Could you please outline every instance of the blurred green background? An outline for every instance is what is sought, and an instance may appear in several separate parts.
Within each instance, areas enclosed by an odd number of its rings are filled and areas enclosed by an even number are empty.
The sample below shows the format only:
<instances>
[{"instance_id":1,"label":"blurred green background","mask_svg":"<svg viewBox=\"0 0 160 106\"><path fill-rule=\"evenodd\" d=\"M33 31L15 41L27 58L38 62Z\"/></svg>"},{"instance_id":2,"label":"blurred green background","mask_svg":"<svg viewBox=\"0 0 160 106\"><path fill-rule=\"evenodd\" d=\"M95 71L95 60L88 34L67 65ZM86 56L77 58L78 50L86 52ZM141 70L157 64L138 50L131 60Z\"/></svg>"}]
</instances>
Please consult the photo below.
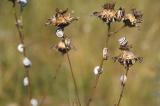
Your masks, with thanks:
<instances>
[{"instance_id":1,"label":"blurred green background","mask_svg":"<svg viewBox=\"0 0 160 106\"><path fill-rule=\"evenodd\" d=\"M102 49L104 45L104 41L107 31L107 26L95 17L90 16L93 11L101 9L101 7L107 0L29 0L29 3L25 9L23 15L25 39L25 42L27 46L27 53L32 62L33 66L30 71L32 91L34 97L43 102L42 106L71 106L75 98L74 93L74 88L66 56L61 55L53 49L51 51L50 46L57 43L59 39L55 35L55 27L46 27L45 24L46 20L55 13L55 8L59 7L62 9L69 8L70 11L74 10L74 15L80 17L80 20L67 27L65 31L68 35L72 36L73 43L76 49L71 51L70 54L71 59L78 85L80 94L80 98L83 105L85 104L90 93L90 91L94 78L93 70L95 66L99 64L102 53ZM140 64L138 63L133 66L129 75L124 97L121 103L122 106L160 106L160 48L160 19L160 0L116 0L116 9L120 6L125 7L128 11L132 8L136 8L144 13L143 22L139 30L135 28L126 28L111 38L109 45L111 56L118 55L119 52L117 39L125 35L129 41L133 46L133 51L138 55L144 57L144 62ZM6 0L0 0L0 106L23 106L23 101L25 93L22 81L24 73L22 62L22 57L17 50L17 46L19 43L19 39L14 20L12 5ZM121 90L119 78L123 72L123 68L120 64L114 63L111 59L104 64L104 72L100 79L94 99L91 106L113 106L118 99L120 90ZM56 80L54 80L54 76L59 64L62 64ZM113 32L122 25L118 23L114 23L112 27Z\"/></svg>"}]
</instances>

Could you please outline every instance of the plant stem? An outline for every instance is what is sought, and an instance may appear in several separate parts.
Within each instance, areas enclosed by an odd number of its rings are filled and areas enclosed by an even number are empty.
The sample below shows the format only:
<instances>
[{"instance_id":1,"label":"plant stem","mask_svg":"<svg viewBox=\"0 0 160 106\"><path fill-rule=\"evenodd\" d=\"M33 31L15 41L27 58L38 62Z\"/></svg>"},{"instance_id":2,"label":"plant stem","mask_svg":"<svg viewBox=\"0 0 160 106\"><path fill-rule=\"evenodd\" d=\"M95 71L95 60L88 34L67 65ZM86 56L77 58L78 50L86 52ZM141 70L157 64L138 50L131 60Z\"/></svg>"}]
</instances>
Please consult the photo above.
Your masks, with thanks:
<instances>
[{"instance_id":1,"label":"plant stem","mask_svg":"<svg viewBox=\"0 0 160 106\"><path fill-rule=\"evenodd\" d=\"M90 104L92 101L94 95L96 91L97 86L100 78L101 74L97 74L99 75L96 75L96 78L93 85L92 92L87 102L86 106L90 106ZM110 37L109 33L110 35L110 31L111 27L109 23L108 26L108 28L107 32L108 30L107 35L105 41L105 47L107 47L109 42ZM104 61L103 56L100 64L100 69L104 68L103 67Z\"/></svg>"},{"instance_id":2,"label":"plant stem","mask_svg":"<svg viewBox=\"0 0 160 106\"><path fill-rule=\"evenodd\" d=\"M23 29L23 25L22 22L23 24L22 19L22 13L19 14L21 14L20 17L21 18L19 21L19 19L16 12L16 6L12 7L14 8L14 16L16 24L16 27L19 35L20 43L24 45L24 39L24 35L22 31ZM25 73L24 71L25 77L27 77L29 82L29 83L27 87L27 92L26 90L27 94L28 100L30 100L32 96L30 82L31 82L29 73L29 69L28 68L24 66ZM26 57L26 47L24 46L23 49L24 49L23 53L23 57ZM22 25L20 25L20 20L21 22Z\"/></svg>"},{"instance_id":3,"label":"plant stem","mask_svg":"<svg viewBox=\"0 0 160 106\"><path fill-rule=\"evenodd\" d=\"M106 41L106 45L105 46L107 47L109 42L110 36L110 34L111 24L108 24L108 30L107 28L108 33L107 31Z\"/></svg>"},{"instance_id":4,"label":"plant stem","mask_svg":"<svg viewBox=\"0 0 160 106\"><path fill-rule=\"evenodd\" d=\"M26 86L27 90L27 95L29 100L33 99L32 98L32 95L30 82L31 82L29 73L29 69L27 68L25 68L25 77L27 77L29 82L29 84L30 85Z\"/></svg>"},{"instance_id":5,"label":"plant stem","mask_svg":"<svg viewBox=\"0 0 160 106\"><path fill-rule=\"evenodd\" d=\"M98 76L97 74L94 82L92 91L90 96L87 102L86 106L89 106L93 99L93 97L95 93L97 87L100 77L101 74L98 74ZM100 64L100 69L102 69L104 61L103 57Z\"/></svg>"},{"instance_id":6,"label":"plant stem","mask_svg":"<svg viewBox=\"0 0 160 106\"><path fill-rule=\"evenodd\" d=\"M122 87L118 101L118 103L114 106L120 106L120 103L122 99L124 92L124 88L125 90L126 82L124 85L122 82ZM129 69L130 68L126 68L126 74L125 72L126 77L127 77Z\"/></svg>"},{"instance_id":7,"label":"plant stem","mask_svg":"<svg viewBox=\"0 0 160 106\"><path fill-rule=\"evenodd\" d=\"M87 105L85 106L89 106L93 99L94 94L96 90L97 85L100 77L100 75L99 73L96 77L95 81L91 95L87 102Z\"/></svg>"},{"instance_id":8,"label":"plant stem","mask_svg":"<svg viewBox=\"0 0 160 106\"><path fill-rule=\"evenodd\" d=\"M66 54L67 54L67 58L69 63L71 73L74 84L76 96L78 101L79 106L81 106L79 95L78 88L74 74L71 62L68 51Z\"/></svg>"}]
</instances>

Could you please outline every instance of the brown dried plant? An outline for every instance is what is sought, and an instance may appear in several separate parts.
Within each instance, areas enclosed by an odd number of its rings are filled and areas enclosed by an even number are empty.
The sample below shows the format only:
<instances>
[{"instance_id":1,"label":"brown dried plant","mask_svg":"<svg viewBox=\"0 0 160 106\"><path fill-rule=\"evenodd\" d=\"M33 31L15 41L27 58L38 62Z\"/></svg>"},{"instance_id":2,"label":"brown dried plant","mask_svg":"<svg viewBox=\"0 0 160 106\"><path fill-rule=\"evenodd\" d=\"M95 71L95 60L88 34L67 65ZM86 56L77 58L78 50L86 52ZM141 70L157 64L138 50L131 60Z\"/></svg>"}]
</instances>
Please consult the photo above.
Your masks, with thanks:
<instances>
[{"instance_id":1,"label":"brown dried plant","mask_svg":"<svg viewBox=\"0 0 160 106\"><path fill-rule=\"evenodd\" d=\"M136 27L140 25L138 24L142 22L142 16L143 16L141 12L136 10L137 9L132 9L132 13L127 14L125 9L121 7L118 8L120 9L115 9L115 3L108 3L104 4L101 11L97 12L98 11L94 12L93 11L93 15L97 17L101 20L106 24L107 24L108 28L108 32L105 41L105 47L103 48L103 52L102 59L99 66L97 66L94 68L94 72L96 76L91 93L91 94L86 104L86 106L89 106L93 99L94 94L96 90L97 85L100 77L103 72L103 67L104 61L108 60L110 55L109 56L108 43L110 39L111 35L114 35L123 29L123 28L128 27ZM133 52L130 51L130 47L128 44L128 40L127 42L124 38L119 40L123 40L119 42L122 43L120 47L120 50L123 52L118 56L113 58L114 60L119 62L120 63L125 66L126 72L125 76L126 75L127 76L130 65L131 67L136 61L140 61L143 59L135 56ZM121 26L117 31L111 32L111 24L114 22L123 22L122 28ZM119 106L120 102L122 97L120 95L119 103L118 101L117 106ZM126 86L123 84L122 92L121 95L123 95L124 86Z\"/></svg>"},{"instance_id":2,"label":"brown dried plant","mask_svg":"<svg viewBox=\"0 0 160 106\"><path fill-rule=\"evenodd\" d=\"M132 46L128 45L128 42L125 37L123 37L119 39L120 48L119 48L121 51L120 55L113 57L113 59L115 62L119 62L123 67L124 65L125 70L125 74L124 74L120 77L121 83L122 88L121 91L118 101L115 105L116 106L120 106L121 99L122 99L125 87L127 80L127 76L131 66L132 66L138 61L141 63L143 59L142 57L139 57L134 54L130 49L132 48L130 47Z\"/></svg>"},{"instance_id":3,"label":"brown dried plant","mask_svg":"<svg viewBox=\"0 0 160 106\"><path fill-rule=\"evenodd\" d=\"M55 46L54 46L56 50L62 54L62 55L66 55L68 60L71 73L75 89L76 96L78 104L77 102L77 105L80 106L81 106L81 104L79 96L78 87L76 81L76 79L74 73L73 68L70 57L69 52L73 47L72 45L71 38L65 34L64 33L64 28L70 25L73 21L78 20L78 17L73 17L69 14L71 13L67 13L68 11L68 9L62 10L57 8L56 11L55 16L54 14L51 18L50 17L46 23L46 25L51 25L56 27L56 34L58 38L59 36L60 40ZM53 77L56 78L56 77L57 76ZM58 73L57 71L56 73Z\"/></svg>"},{"instance_id":4,"label":"brown dried plant","mask_svg":"<svg viewBox=\"0 0 160 106\"><path fill-rule=\"evenodd\" d=\"M12 2L13 6L14 16L16 28L18 32L19 37L19 41L20 40L17 48L20 53L21 53L23 58L22 62L24 66L24 75L23 84L25 88L25 90L27 94L26 94L28 99L27 100L27 104L25 103L27 106L30 105L30 101L31 102L33 98L32 99L31 84L30 74L29 74L31 66L32 66L32 62L31 61L28 57L26 51L26 45L24 39L25 38L23 26L23 15L22 17L23 10L27 4L27 0L26 1L18 0L8 0ZM17 11L17 9L15 8L20 7L19 11ZM19 3L19 7L18 5ZM18 15L19 14L21 15Z\"/></svg>"}]
</instances>

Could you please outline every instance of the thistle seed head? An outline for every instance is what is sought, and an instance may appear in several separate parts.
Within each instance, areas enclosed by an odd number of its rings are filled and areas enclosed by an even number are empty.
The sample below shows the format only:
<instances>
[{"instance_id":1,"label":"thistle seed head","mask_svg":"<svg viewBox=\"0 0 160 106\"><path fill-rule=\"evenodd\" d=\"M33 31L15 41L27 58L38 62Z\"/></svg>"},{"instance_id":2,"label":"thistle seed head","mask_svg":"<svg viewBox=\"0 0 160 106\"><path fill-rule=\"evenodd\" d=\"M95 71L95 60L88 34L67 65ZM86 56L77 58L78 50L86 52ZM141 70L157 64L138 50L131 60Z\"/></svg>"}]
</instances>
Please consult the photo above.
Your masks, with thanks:
<instances>
[{"instance_id":1,"label":"thistle seed head","mask_svg":"<svg viewBox=\"0 0 160 106\"><path fill-rule=\"evenodd\" d=\"M142 62L142 58L141 57L137 57L134 53L128 50L123 50L119 56L113 57L113 59L116 63L116 60L118 62L126 68L128 68L135 64L137 61Z\"/></svg>"},{"instance_id":2,"label":"thistle seed head","mask_svg":"<svg viewBox=\"0 0 160 106\"><path fill-rule=\"evenodd\" d=\"M74 21L80 19L77 17L72 17L69 12L67 15L68 9L64 10L61 10L57 8L56 10L56 14L54 15L50 18L48 20L46 23L46 25L53 25L57 27L58 28L64 29L65 27L69 25Z\"/></svg>"},{"instance_id":3,"label":"thistle seed head","mask_svg":"<svg viewBox=\"0 0 160 106\"><path fill-rule=\"evenodd\" d=\"M143 15L141 12L136 10L137 9L133 9L132 8L131 13L125 15L123 22L124 22L125 26L131 27L135 27L139 26L140 23L142 23L142 19Z\"/></svg>"},{"instance_id":4,"label":"thistle seed head","mask_svg":"<svg viewBox=\"0 0 160 106\"><path fill-rule=\"evenodd\" d=\"M130 52L130 45L129 47L128 42L126 38L124 37L123 37L118 40L120 45L120 49L121 51L120 55L119 55L115 57L113 57L113 59L116 63L116 60L118 62L126 68L128 68L135 64L137 61L142 62L142 58L141 57L137 57L131 50Z\"/></svg>"},{"instance_id":5,"label":"thistle seed head","mask_svg":"<svg viewBox=\"0 0 160 106\"><path fill-rule=\"evenodd\" d=\"M116 21L120 22L120 21L124 20L125 13L125 9L120 7L118 10L116 10L114 9L115 5L115 3L107 3L103 5L103 10L102 10L99 12L93 12L93 15L98 17L99 18L104 22L107 24L111 24L111 23Z\"/></svg>"}]
</instances>

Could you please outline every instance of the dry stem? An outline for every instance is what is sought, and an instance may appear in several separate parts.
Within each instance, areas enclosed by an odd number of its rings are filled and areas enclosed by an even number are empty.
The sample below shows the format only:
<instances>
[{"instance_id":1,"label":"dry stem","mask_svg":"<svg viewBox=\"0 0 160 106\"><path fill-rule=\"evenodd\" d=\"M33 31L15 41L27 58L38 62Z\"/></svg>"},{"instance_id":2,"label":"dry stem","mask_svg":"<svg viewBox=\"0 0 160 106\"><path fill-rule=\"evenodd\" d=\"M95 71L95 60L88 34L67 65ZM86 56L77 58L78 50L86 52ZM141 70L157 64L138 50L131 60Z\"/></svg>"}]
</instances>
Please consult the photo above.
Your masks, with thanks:
<instances>
[{"instance_id":1,"label":"dry stem","mask_svg":"<svg viewBox=\"0 0 160 106\"><path fill-rule=\"evenodd\" d=\"M79 95L78 88L74 74L71 62L68 51L66 54L67 54L67 58L68 60L71 73L74 84L76 96L78 101L79 106L81 106Z\"/></svg>"},{"instance_id":2,"label":"dry stem","mask_svg":"<svg viewBox=\"0 0 160 106\"><path fill-rule=\"evenodd\" d=\"M96 75L96 78L94 82L91 94L87 102L86 106L90 106L90 104L92 101L94 95L96 91L97 86L100 78L101 74L97 74L99 75ZM110 31L111 27L109 23L108 25L108 31L105 41L106 39L105 43L105 47L107 47L109 42L110 36ZM100 64L100 69L104 68L103 67L104 61L103 56Z\"/></svg>"},{"instance_id":3,"label":"dry stem","mask_svg":"<svg viewBox=\"0 0 160 106\"><path fill-rule=\"evenodd\" d=\"M20 41L20 43L24 45L24 35L22 31L23 31L22 17L22 12L19 14L21 14L20 17L22 19L19 20L19 19L16 12L16 6L12 7L14 8L14 16L16 23L16 27L19 35ZM29 68L28 68L24 66L25 74L24 76L28 78L29 82L29 85L27 86L27 90L26 93L27 91L27 96L29 100L32 98L31 88L30 81L31 83L29 72ZM24 46L23 50L24 49L23 53L23 57L26 57L26 49ZM22 25L21 27L19 22L20 20Z\"/></svg>"},{"instance_id":4,"label":"dry stem","mask_svg":"<svg viewBox=\"0 0 160 106\"><path fill-rule=\"evenodd\" d=\"M122 82L122 87L119 98L117 104L114 105L116 106L120 106L120 103L122 99L124 92L124 88L125 90L126 82L124 85ZM126 77L127 77L129 69L130 68L126 68L126 74L125 72Z\"/></svg>"}]
</instances>

